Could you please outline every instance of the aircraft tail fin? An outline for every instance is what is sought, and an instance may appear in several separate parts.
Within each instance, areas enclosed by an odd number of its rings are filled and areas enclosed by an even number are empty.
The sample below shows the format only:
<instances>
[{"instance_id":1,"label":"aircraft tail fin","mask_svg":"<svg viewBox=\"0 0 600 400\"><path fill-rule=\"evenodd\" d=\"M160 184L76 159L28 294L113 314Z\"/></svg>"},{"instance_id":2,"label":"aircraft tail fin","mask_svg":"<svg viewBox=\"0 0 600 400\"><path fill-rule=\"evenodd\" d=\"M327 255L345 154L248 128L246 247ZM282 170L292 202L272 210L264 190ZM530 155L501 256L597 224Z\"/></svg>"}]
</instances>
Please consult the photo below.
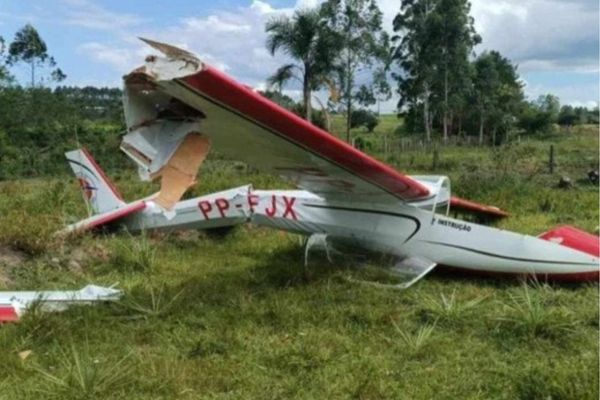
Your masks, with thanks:
<instances>
[{"instance_id":1,"label":"aircraft tail fin","mask_svg":"<svg viewBox=\"0 0 600 400\"><path fill-rule=\"evenodd\" d=\"M126 204L121 195L114 185L99 166L89 152L84 148L67 152L65 154L70 166L77 178L81 188L85 202L94 214L104 213L122 207Z\"/></svg>"}]
</instances>

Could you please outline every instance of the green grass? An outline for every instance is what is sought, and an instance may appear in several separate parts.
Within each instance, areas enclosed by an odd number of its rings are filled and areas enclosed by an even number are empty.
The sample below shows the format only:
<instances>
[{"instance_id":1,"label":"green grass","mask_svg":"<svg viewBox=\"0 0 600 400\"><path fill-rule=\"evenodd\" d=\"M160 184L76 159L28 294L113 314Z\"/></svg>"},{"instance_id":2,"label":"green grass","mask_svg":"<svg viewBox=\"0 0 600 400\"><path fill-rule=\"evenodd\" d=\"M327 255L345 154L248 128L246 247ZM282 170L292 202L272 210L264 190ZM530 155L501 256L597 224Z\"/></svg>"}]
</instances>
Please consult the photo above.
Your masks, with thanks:
<instances>
[{"instance_id":1,"label":"green grass","mask_svg":"<svg viewBox=\"0 0 600 400\"><path fill-rule=\"evenodd\" d=\"M303 266L303 250L298 236L252 227L240 227L224 238L210 237L196 231L166 234L86 236L66 241L51 236L63 224L86 214L75 182L61 178L0 183L0 244L26 252L26 263L17 267L0 267L8 289L78 288L90 282L103 285L119 284L126 294L119 304L74 307L61 314L30 313L18 324L0 326L0 399L139 399L336 398L381 399L598 399L598 287L594 285L548 285L451 276L436 271L406 291L391 290L353 283L347 279L349 273L359 280L362 273L328 265ZM536 139L495 150L484 148L442 148L439 170L431 170L431 153L390 154L387 161L412 173L449 173L456 194L509 209L513 215L498 226L534 235L559 223L568 223L593 232L598 224L598 188L580 179L597 159L598 135L591 131ZM194 195L252 182L257 188L282 186L276 179L214 159L202 173ZM117 183L129 200L148 194L154 189L138 182L129 171L117 175ZM558 168L553 176L542 170L550 142L557 146ZM554 186L562 173L573 177L576 188L562 191ZM33 353L21 361L18 353L29 349ZM71 267L75 258L81 268Z\"/></svg>"}]
</instances>

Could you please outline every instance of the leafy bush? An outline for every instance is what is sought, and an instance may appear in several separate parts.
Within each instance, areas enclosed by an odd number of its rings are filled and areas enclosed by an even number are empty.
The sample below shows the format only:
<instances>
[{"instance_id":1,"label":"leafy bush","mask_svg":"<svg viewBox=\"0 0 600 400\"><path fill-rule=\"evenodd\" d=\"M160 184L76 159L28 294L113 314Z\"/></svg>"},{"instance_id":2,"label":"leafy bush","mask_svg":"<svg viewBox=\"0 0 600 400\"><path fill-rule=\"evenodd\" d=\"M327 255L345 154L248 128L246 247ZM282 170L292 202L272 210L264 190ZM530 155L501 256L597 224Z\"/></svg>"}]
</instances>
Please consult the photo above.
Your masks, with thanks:
<instances>
[{"instance_id":1,"label":"leafy bush","mask_svg":"<svg viewBox=\"0 0 600 400\"><path fill-rule=\"evenodd\" d=\"M376 115L371 111L360 109L358 110L352 111L350 122L351 128L355 128L360 126L364 126L368 132L373 132L374 128L380 123Z\"/></svg>"}]
</instances>

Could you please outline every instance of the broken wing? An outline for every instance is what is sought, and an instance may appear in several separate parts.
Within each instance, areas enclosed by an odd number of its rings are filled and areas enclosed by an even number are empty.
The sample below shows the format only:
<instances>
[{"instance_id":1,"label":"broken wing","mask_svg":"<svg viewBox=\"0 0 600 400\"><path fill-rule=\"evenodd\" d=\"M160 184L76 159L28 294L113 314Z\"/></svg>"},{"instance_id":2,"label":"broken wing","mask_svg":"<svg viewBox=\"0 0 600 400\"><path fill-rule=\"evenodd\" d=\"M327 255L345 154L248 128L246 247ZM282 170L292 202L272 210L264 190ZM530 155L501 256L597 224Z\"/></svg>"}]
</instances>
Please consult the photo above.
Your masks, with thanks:
<instances>
[{"instance_id":1,"label":"broken wing","mask_svg":"<svg viewBox=\"0 0 600 400\"><path fill-rule=\"evenodd\" d=\"M263 171L273 173L291 180L296 186L328 199L390 203L425 199L432 196L426 186L361 152L330 134L288 111L215 69L206 65L189 53L171 46L145 40L149 44L164 53L165 57L149 56L145 64L125 77L125 108L129 133L124 137L122 149L138 163L142 177L151 178L161 176L170 159L189 135L200 134L207 137L212 147L229 157L243 161ZM166 184L163 176L163 189L175 192L164 195L170 199L165 204L174 202L185 185L189 186L193 180L188 178L174 189L166 189L171 183ZM198 160L189 159L189 165L200 164L205 154L198 153Z\"/></svg>"}]
</instances>

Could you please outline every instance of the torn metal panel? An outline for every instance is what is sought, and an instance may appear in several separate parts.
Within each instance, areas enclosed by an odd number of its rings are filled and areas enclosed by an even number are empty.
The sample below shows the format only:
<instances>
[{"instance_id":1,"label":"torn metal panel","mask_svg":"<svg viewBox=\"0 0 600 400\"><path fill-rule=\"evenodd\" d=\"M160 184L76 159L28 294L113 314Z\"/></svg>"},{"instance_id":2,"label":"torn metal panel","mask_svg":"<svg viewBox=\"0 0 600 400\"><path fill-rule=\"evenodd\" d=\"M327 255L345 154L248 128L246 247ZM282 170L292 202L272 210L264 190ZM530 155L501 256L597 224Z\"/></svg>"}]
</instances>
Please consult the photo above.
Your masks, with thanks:
<instances>
[{"instance_id":1,"label":"torn metal panel","mask_svg":"<svg viewBox=\"0 0 600 400\"><path fill-rule=\"evenodd\" d=\"M200 134L200 122L204 117L202 111L192 107L162 90L158 82L164 79L168 80L195 73L202 68L202 63L190 53L168 45L142 39L148 44L164 53L168 58L148 57L145 66L137 69L125 77L124 104L127 125L129 131L122 140L121 149L136 162L141 179L147 181L161 178L161 190L155 202L167 210L172 208L181 198L187 189L194 184L198 170L209 150L210 143L207 137Z\"/></svg>"},{"instance_id":2,"label":"torn metal panel","mask_svg":"<svg viewBox=\"0 0 600 400\"><path fill-rule=\"evenodd\" d=\"M154 78L164 80L168 80L192 74L197 72L203 68L203 64L195 55L187 51L168 44L159 42L144 38L139 38L144 42L160 52L167 57L167 59L159 58L151 56L146 59L147 63L153 66L151 73Z\"/></svg>"},{"instance_id":3,"label":"torn metal panel","mask_svg":"<svg viewBox=\"0 0 600 400\"><path fill-rule=\"evenodd\" d=\"M134 79L132 84L131 74L124 79L126 83L123 93L123 100L125 121L130 131L137 127L149 124L155 120L156 116L156 110L167 106L171 97L158 90L152 89L146 85L141 85L142 78L153 84L149 77L144 74L136 72L134 76L141 77Z\"/></svg>"},{"instance_id":4,"label":"torn metal panel","mask_svg":"<svg viewBox=\"0 0 600 400\"><path fill-rule=\"evenodd\" d=\"M164 43L159 42L149 39L140 37L138 38L150 46L158 50L165 55L172 59L180 59L193 61L200 65L200 61L194 54L180 48Z\"/></svg>"},{"instance_id":5,"label":"torn metal panel","mask_svg":"<svg viewBox=\"0 0 600 400\"><path fill-rule=\"evenodd\" d=\"M205 136L191 131L184 139L181 144L170 158L166 164L156 175L161 177L161 189L154 201L160 206L168 210L172 209L181 198L186 191L195 183L196 174L207 155L210 149L210 140Z\"/></svg>"},{"instance_id":6,"label":"torn metal panel","mask_svg":"<svg viewBox=\"0 0 600 400\"><path fill-rule=\"evenodd\" d=\"M166 120L156 120L146 125L138 126L122 138L121 149L135 161L138 166L139 175L142 180L149 181L155 179L160 170L171 158L189 133L200 131L200 125L198 121L191 121L187 122Z\"/></svg>"}]
</instances>

